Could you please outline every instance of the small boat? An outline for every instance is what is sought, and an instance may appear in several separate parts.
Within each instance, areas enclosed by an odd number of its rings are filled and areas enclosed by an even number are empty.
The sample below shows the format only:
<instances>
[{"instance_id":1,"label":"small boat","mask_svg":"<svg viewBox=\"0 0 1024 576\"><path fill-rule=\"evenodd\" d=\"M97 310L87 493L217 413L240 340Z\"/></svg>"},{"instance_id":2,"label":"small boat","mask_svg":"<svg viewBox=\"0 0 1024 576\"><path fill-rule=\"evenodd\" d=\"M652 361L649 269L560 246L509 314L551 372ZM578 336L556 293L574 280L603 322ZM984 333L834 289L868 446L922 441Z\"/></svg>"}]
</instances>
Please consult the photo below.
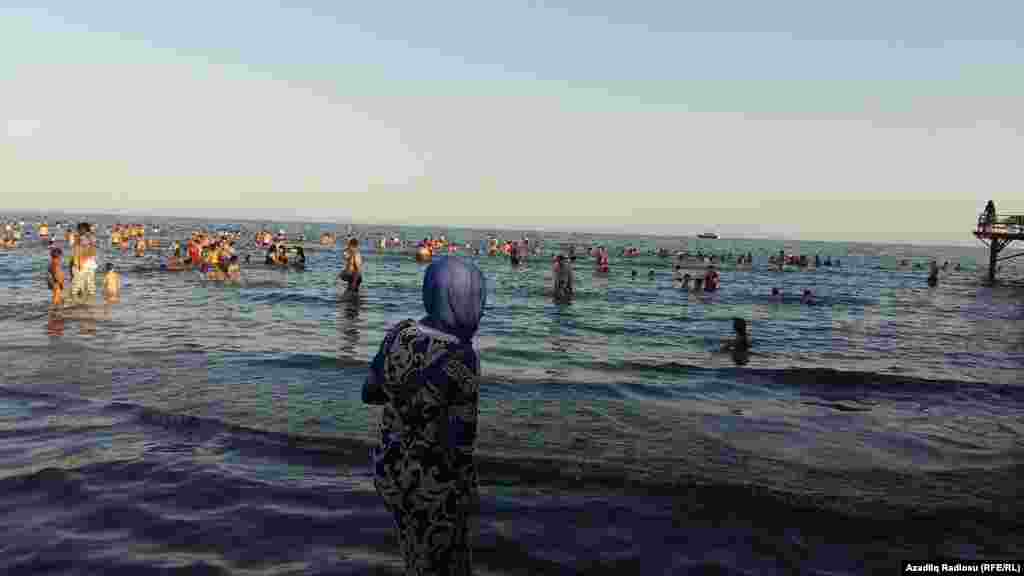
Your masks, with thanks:
<instances>
[{"instance_id":1,"label":"small boat","mask_svg":"<svg viewBox=\"0 0 1024 576\"><path fill-rule=\"evenodd\" d=\"M716 234L711 232L706 232L697 235L697 238L702 239L717 239L720 237Z\"/></svg>"}]
</instances>

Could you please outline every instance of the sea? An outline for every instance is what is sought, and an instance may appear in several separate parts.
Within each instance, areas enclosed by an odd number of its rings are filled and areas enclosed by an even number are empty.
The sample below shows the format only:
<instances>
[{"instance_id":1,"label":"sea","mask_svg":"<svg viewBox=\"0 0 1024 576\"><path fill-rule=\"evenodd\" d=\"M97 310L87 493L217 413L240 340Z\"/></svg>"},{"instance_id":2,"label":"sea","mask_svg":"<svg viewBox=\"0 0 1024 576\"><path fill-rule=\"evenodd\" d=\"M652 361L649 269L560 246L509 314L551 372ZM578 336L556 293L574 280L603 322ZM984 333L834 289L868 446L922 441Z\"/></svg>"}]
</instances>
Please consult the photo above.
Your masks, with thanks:
<instances>
[{"instance_id":1,"label":"sea","mask_svg":"<svg viewBox=\"0 0 1024 576\"><path fill-rule=\"evenodd\" d=\"M485 230L78 215L7 214L0 220L49 221L93 221L100 227L100 267L112 262L122 275L122 298L51 309L46 281L47 248L33 236L0 253L0 543L0 575L391 575L404 573L393 522L373 488L368 453L376 441L380 409L360 402L367 367L389 325L423 315L421 285L425 267L404 250L374 248L382 234L414 241L432 234L477 247L490 236L530 240L541 252L514 268L506 257L466 254L487 275L488 301L476 343L482 360L478 463L483 501L473 545L477 575L894 574L909 560L1018 561L1024 557L1024 285L1014 259L1006 262L996 285L987 284L985 246L934 246ZM210 282L195 273L162 270L171 242L195 230L243 230L239 253L253 255L239 287ZM674 259L652 253L659 249L754 255L751 268L721 265L721 289L701 295L681 291L673 278ZM267 268L251 234L262 228L306 234L306 270ZM340 245L319 246L323 231L361 238L366 270L360 298L339 298ZM138 221L164 246L141 257L109 246L109 225ZM551 300L552 256L576 245L576 298L568 304ZM746 365L719 351L737 316L748 320L753 347ZM778 271L767 260L780 250L838 260L840 265ZM609 275L595 275L586 247L606 245L612 255ZM950 263L934 288L925 283L930 260ZM800 304L804 288L813 290L814 305ZM619 256L627 245L642 250L636 258ZM769 297L774 286L784 293L781 303Z\"/></svg>"}]
</instances>

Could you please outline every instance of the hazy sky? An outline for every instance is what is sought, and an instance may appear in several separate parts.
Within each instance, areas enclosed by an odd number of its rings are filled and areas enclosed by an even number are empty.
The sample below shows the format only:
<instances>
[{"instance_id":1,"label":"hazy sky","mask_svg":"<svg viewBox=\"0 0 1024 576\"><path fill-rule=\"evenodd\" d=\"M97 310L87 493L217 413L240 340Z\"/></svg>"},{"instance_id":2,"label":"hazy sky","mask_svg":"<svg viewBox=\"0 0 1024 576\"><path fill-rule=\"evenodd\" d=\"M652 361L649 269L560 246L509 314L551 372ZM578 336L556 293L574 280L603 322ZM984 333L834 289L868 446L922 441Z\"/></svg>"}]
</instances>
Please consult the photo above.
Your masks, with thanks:
<instances>
[{"instance_id":1,"label":"hazy sky","mask_svg":"<svg viewBox=\"0 0 1024 576\"><path fill-rule=\"evenodd\" d=\"M0 2L0 209L133 210L200 216L209 213L338 221L621 230L684 235L712 228L724 235L895 241L964 241L987 198L1024 213L1020 163L1024 155L1024 2L1016 1L640 1L282 2L104 1L26 2L21 8Z\"/></svg>"}]
</instances>

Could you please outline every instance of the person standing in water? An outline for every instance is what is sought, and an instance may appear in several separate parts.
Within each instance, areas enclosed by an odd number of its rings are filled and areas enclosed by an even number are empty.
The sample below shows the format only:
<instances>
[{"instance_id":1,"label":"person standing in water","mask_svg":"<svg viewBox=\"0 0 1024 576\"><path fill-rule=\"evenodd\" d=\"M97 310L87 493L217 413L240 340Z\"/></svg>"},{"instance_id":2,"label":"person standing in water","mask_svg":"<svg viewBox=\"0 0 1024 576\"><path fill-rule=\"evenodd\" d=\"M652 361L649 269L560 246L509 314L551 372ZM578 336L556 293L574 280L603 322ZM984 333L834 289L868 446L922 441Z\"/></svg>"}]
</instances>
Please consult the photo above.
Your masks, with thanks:
<instances>
[{"instance_id":1,"label":"person standing in water","mask_svg":"<svg viewBox=\"0 0 1024 576\"><path fill-rule=\"evenodd\" d=\"M933 287L937 286L938 280L939 268L936 261L932 260L929 266L929 275L927 281L929 287Z\"/></svg>"},{"instance_id":2,"label":"person standing in water","mask_svg":"<svg viewBox=\"0 0 1024 576\"><path fill-rule=\"evenodd\" d=\"M471 341L478 330L486 302L485 278L476 266L451 255L429 265L423 282L423 300L427 315L418 322L408 318L390 329L372 363L362 393L364 403L383 406L380 424L380 443L373 451L374 486L394 518L407 574L441 574L463 576L472 574L470 520L479 514L478 477L473 457L477 434L480 363Z\"/></svg>"},{"instance_id":3,"label":"person standing in water","mask_svg":"<svg viewBox=\"0 0 1024 576\"><path fill-rule=\"evenodd\" d=\"M558 255L555 269L554 298L558 301L568 301L574 295L574 273L573 266L570 260L563 255Z\"/></svg>"},{"instance_id":4,"label":"person standing in water","mask_svg":"<svg viewBox=\"0 0 1024 576\"><path fill-rule=\"evenodd\" d=\"M358 246L358 240L355 238L350 238L344 254L345 259L344 268L340 276L342 280L346 281L348 285L346 292L358 293L362 280L362 275L363 261Z\"/></svg>"},{"instance_id":5,"label":"person standing in water","mask_svg":"<svg viewBox=\"0 0 1024 576\"><path fill-rule=\"evenodd\" d=\"M725 342L722 347L722 352L730 352L734 360L737 364L746 364L749 360L749 352L751 344L745 319L737 317L733 319L735 337L733 340Z\"/></svg>"},{"instance_id":6,"label":"person standing in water","mask_svg":"<svg viewBox=\"0 0 1024 576\"><path fill-rule=\"evenodd\" d=\"M78 225L78 237L74 245L72 260L72 279L71 292L73 297L80 300L90 296L94 296L96 292L95 281L95 273L97 268L95 238L89 232L89 225L83 222Z\"/></svg>"},{"instance_id":7,"label":"person standing in water","mask_svg":"<svg viewBox=\"0 0 1024 576\"><path fill-rule=\"evenodd\" d=\"M65 282L65 277L62 265L62 250L58 247L54 247L50 253L50 261L48 269L48 276L47 283L52 292L52 296L51 305L60 307L63 303L63 294Z\"/></svg>"}]
</instances>

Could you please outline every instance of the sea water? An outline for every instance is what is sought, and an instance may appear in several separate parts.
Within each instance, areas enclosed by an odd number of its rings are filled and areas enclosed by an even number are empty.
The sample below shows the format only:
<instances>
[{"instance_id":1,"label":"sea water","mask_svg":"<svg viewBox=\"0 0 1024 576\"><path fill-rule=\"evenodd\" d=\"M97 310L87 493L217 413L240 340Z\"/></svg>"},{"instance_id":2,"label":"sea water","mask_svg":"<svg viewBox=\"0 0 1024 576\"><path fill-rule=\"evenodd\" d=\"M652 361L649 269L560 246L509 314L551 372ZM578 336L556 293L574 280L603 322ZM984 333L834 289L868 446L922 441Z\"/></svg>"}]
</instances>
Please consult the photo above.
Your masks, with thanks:
<instances>
[{"instance_id":1,"label":"sea water","mask_svg":"<svg viewBox=\"0 0 1024 576\"><path fill-rule=\"evenodd\" d=\"M506 257L472 256L488 279L488 302L477 342L483 369L477 453L484 499L474 557L481 574L519 574L841 573L857 574L899 565L899 558L1019 556L1020 475L1024 458L1024 312L1019 284L984 285L984 249L814 242L606 236L540 232L527 234L544 252L513 268ZM356 574L402 572L393 523L374 492L368 463L380 410L359 400L369 361L390 324L422 315L421 284L425 268L404 251L373 248L380 233L415 240L438 234L475 247L491 235L517 239L522 232L353 226L363 241L365 273L361 298L339 299L340 246L318 246L320 232L345 232L345 226L244 222L247 231L285 228L308 237L306 271L267 268L248 234L239 244L240 253L253 255L239 287L204 281L197 273L160 270L172 241L224 222L153 218L164 247L139 258L104 241L113 217L91 217L101 225L100 267L111 261L122 274L122 300L48 310L46 246L31 239L0 253L0 515L0 573ZM657 249L754 254L750 270L723 265L719 292L698 295L681 291L673 280L674 259L650 254ZM568 305L551 301L551 256L576 244L576 298ZM754 346L749 363L739 366L718 351L736 316L747 319ZM767 261L780 250L840 260L840 266L778 272ZM585 248L604 244L613 255L609 275L595 275ZM930 259L951 263L935 289L925 283ZM615 257L625 245L642 249L639 258ZM803 289L814 290L815 304L800 304ZM772 286L783 290L782 303L769 298ZM1002 276L1019 275L1009 262ZM905 258L925 267L900 266Z\"/></svg>"}]
</instances>

